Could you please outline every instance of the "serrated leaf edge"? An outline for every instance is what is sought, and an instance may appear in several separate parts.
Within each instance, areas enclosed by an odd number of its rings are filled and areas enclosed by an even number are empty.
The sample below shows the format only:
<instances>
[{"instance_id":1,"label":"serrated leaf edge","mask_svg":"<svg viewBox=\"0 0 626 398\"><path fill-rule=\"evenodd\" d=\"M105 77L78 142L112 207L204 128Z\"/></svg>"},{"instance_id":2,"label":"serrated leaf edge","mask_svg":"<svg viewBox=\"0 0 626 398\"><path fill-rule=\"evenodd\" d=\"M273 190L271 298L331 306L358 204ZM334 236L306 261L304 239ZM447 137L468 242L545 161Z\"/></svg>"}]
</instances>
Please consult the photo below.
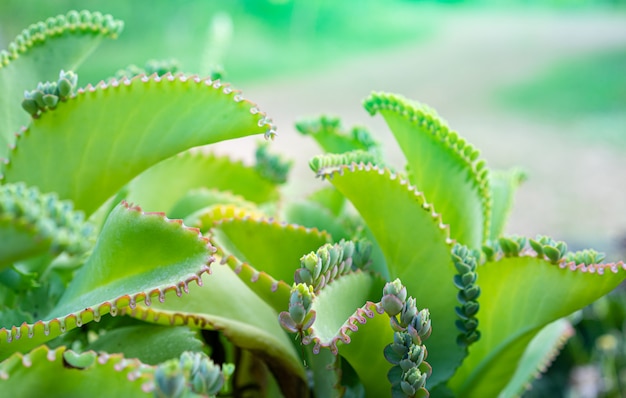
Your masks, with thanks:
<instances>
[{"instance_id":1,"label":"serrated leaf edge","mask_svg":"<svg viewBox=\"0 0 626 398\"><path fill-rule=\"evenodd\" d=\"M121 20L116 20L109 14L104 15L98 12L91 12L84 10L80 12L75 11L71 11L64 15L60 15L46 19L48 20L32 24L21 32L7 47L7 50L0 51L0 70L11 62L15 60L22 54L24 54L34 47L43 43L48 40L59 37L66 33L71 34L97 34L115 39L121 32L124 25ZM71 20L77 17L79 21L71 21Z\"/></svg>"},{"instance_id":2,"label":"serrated leaf edge","mask_svg":"<svg viewBox=\"0 0 626 398\"><path fill-rule=\"evenodd\" d=\"M42 333L47 336L54 332L61 334L92 321L99 322L102 315L109 314L116 317L120 311L127 307L134 309L139 301L143 301L146 306L151 306L152 298L156 297L163 303L167 292L174 291L178 297L189 292L189 284L193 281L202 286L202 277L204 273L210 274L210 264L215 261L215 257L211 255L199 271L185 277L175 284L171 284L132 294L125 294L114 299L105 301L80 311L46 321L40 320L32 324L23 323L19 326L13 326L9 329L4 327L0 329L0 342L12 343L13 339L18 340L24 336L32 338L38 333ZM167 222L177 224L183 229L196 233L199 240L205 242L209 252L214 253L216 249L210 244L210 240L202 235L199 229L185 226L181 220L167 218L163 212L143 212L140 207L123 201L122 205L128 210L138 212L145 216L158 216Z\"/></svg>"},{"instance_id":3,"label":"serrated leaf edge","mask_svg":"<svg viewBox=\"0 0 626 398\"><path fill-rule=\"evenodd\" d=\"M318 172L318 176L324 179L332 179L333 175L337 174L342 175L346 170L350 172L360 171L371 172L376 172L381 175L386 175L392 180L398 180L401 186L406 186L407 190L412 193L421 207L425 210L430 211L431 215L437 224L437 227L445 232L445 242L450 248L457 242L450 237L450 228L448 224L444 224L441 214L437 213L433 204L427 202L425 195L414 186L407 179L403 178L398 174L386 167L382 167L371 163L360 163L352 162L348 164L339 165L326 168L320 168Z\"/></svg>"},{"instance_id":4,"label":"serrated leaf edge","mask_svg":"<svg viewBox=\"0 0 626 398\"><path fill-rule=\"evenodd\" d=\"M441 143L454 157L468 168L473 187L477 190L483 209L483 241L487 240L489 236L491 217L491 194L488 173L484 160L479 159L480 151L460 136L457 132L450 129L445 121L431 108L398 95L379 92L374 92L362 102L365 108L372 116L381 111L389 111L394 112L413 124L425 129L430 132L433 139ZM454 141L449 137L454 136Z\"/></svg>"},{"instance_id":5,"label":"serrated leaf edge","mask_svg":"<svg viewBox=\"0 0 626 398\"><path fill-rule=\"evenodd\" d=\"M322 348L329 348L334 355L338 355L338 344L349 344L351 341L350 335L359 331L359 324L363 325L370 319L377 315L384 315L385 311L379 303L368 301L363 306L359 308L346 320L337 333L329 342L325 342L315 335L315 324L308 329L302 339L302 343L306 345L310 344L314 344L312 350L314 354L318 354Z\"/></svg>"}]
</instances>

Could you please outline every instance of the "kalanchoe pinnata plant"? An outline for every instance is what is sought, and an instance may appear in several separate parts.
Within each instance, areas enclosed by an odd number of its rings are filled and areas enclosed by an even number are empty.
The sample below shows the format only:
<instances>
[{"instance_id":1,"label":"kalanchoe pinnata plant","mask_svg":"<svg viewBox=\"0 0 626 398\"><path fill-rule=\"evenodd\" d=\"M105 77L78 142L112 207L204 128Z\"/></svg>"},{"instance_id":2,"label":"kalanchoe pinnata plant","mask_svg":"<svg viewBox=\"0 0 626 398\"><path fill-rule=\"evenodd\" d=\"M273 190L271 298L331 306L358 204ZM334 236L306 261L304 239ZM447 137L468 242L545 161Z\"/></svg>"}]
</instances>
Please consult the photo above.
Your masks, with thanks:
<instances>
[{"instance_id":1,"label":"kalanchoe pinnata plant","mask_svg":"<svg viewBox=\"0 0 626 398\"><path fill-rule=\"evenodd\" d=\"M290 164L261 144L254 166L196 148L227 139L257 134L272 138L276 130L270 119L239 92L215 78L180 73L178 63L151 61L144 68L128 67L97 84L81 86L79 64L104 38L117 38L124 25L107 14L73 11L34 25L23 31L0 56L0 223L0 390L11 396L39 396L43 391L63 396L210 396L215 394L299 397L369 396L516 396L572 332L567 316L612 290L625 278L624 263L601 264L602 254L589 250L568 254L566 245L548 238L502 237L514 190L524 177L519 171L492 172L475 148L446 126L434 111L398 96L376 92L364 102L368 112L382 114L407 158L407 167L398 172L387 167L374 136L361 126L345 132L335 117L299 124L298 130L315 138L327 153L310 160L313 171L331 184L293 203L282 202L280 185L287 181Z\"/></svg>"}]
</instances>

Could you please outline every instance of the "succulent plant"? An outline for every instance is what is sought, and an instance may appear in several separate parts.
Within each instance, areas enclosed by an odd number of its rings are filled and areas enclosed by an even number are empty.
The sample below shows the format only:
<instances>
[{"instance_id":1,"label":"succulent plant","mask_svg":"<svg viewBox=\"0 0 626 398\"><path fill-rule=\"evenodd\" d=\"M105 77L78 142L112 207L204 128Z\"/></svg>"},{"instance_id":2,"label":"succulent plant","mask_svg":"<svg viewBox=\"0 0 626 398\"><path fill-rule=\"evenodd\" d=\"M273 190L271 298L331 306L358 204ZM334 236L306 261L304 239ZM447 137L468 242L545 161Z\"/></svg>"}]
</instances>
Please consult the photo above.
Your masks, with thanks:
<instances>
[{"instance_id":1,"label":"succulent plant","mask_svg":"<svg viewBox=\"0 0 626 398\"><path fill-rule=\"evenodd\" d=\"M151 61L143 68L132 66L95 85L80 86L79 64L103 38L117 38L124 25L110 16L84 11L55 17L24 30L0 57L0 182L0 389L11 396L35 396L45 392L66 396L213 396L221 394L267 396L390 396L397 397L518 395L572 332L568 315L606 294L626 278L623 262L602 264L603 255L591 250L569 253L565 244L545 237L502 236L515 189L524 177L519 171L493 172L477 151L429 108L396 95L375 93L364 101L367 112L382 114L405 155L408 167L400 173L387 166L374 136L361 126L345 132L336 117L301 122L297 129L317 140L326 152L310 160L312 171L330 185L290 204L281 196L281 185L288 181L291 161L272 153L268 144L259 145L254 166L211 153L206 144L256 134L272 139L277 131L271 120L238 91L216 79L180 73L177 62Z\"/></svg>"}]
</instances>

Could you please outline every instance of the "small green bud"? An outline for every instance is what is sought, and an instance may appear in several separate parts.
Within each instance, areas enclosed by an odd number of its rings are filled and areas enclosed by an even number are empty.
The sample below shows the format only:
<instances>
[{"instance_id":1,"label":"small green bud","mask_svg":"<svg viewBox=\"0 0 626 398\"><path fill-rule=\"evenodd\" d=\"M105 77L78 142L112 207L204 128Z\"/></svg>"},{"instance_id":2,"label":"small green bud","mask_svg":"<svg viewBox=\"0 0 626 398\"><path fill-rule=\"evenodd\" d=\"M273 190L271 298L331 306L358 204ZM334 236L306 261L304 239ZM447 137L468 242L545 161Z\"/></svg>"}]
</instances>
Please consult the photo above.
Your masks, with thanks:
<instances>
[{"instance_id":1,"label":"small green bud","mask_svg":"<svg viewBox=\"0 0 626 398\"><path fill-rule=\"evenodd\" d=\"M186 381L183 371L180 369L178 360L173 359L165 362L157 367L154 374L155 384L155 396L159 398L178 398L184 395L186 387Z\"/></svg>"},{"instance_id":2,"label":"small green bud","mask_svg":"<svg viewBox=\"0 0 626 398\"><path fill-rule=\"evenodd\" d=\"M80 16L78 12L74 10L73 10L67 13L67 20L69 24L74 25L78 24L80 21Z\"/></svg>"},{"instance_id":3,"label":"small green bud","mask_svg":"<svg viewBox=\"0 0 626 398\"><path fill-rule=\"evenodd\" d=\"M322 262L315 252L312 252L303 256L301 259L301 266L309 270L313 276L313 280L317 280L322 270Z\"/></svg>"},{"instance_id":4,"label":"small green bud","mask_svg":"<svg viewBox=\"0 0 626 398\"><path fill-rule=\"evenodd\" d=\"M402 378L404 382L408 383L412 387L413 391L411 395L415 393L415 391L419 389L424 387L426 382L426 374L422 373L418 368L412 368L412 369L404 373Z\"/></svg>"},{"instance_id":5,"label":"small green bud","mask_svg":"<svg viewBox=\"0 0 626 398\"><path fill-rule=\"evenodd\" d=\"M22 108L27 111L30 115L34 117L35 116L39 113L39 108L36 101L33 99L29 99L27 98L22 101Z\"/></svg>"},{"instance_id":6,"label":"small green bud","mask_svg":"<svg viewBox=\"0 0 626 398\"><path fill-rule=\"evenodd\" d=\"M349 258L351 258L354 256L356 247L354 242L352 241L346 241L342 243L343 250L342 257L340 261L345 261Z\"/></svg>"},{"instance_id":7,"label":"small green bud","mask_svg":"<svg viewBox=\"0 0 626 398\"><path fill-rule=\"evenodd\" d=\"M405 303L401 311L400 316L400 324L405 327L409 325L413 320L413 319L417 314L417 310L415 298L409 297Z\"/></svg>"},{"instance_id":8,"label":"small green bud","mask_svg":"<svg viewBox=\"0 0 626 398\"><path fill-rule=\"evenodd\" d=\"M309 269L305 268L300 268L295 271L294 276L294 281L299 284L301 283L309 285L313 285L314 283L313 276Z\"/></svg>"},{"instance_id":9,"label":"small green bud","mask_svg":"<svg viewBox=\"0 0 626 398\"><path fill-rule=\"evenodd\" d=\"M321 273L326 273L329 269L331 264L330 261L330 254L328 249L332 246L328 244L323 245L325 246L320 247L317 251L317 257L320 259L321 263Z\"/></svg>"},{"instance_id":10,"label":"small green bud","mask_svg":"<svg viewBox=\"0 0 626 398\"><path fill-rule=\"evenodd\" d=\"M198 370L191 375L191 381L192 391L199 394L215 395L222 389L224 382L224 378L219 367L209 358L205 357L200 362Z\"/></svg>"},{"instance_id":11,"label":"small green bud","mask_svg":"<svg viewBox=\"0 0 626 398\"><path fill-rule=\"evenodd\" d=\"M552 263L557 263L561 258L561 253L559 249L551 246L543 246L543 251L544 253Z\"/></svg>"},{"instance_id":12,"label":"small green bud","mask_svg":"<svg viewBox=\"0 0 626 398\"><path fill-rule=\"evenodd\" d=\"M91 21L94 26L94 30L95 30L102 27L103 21L103 15L99 12L95 11L97 12L93 12L91 16Z\"/></svg>"},{"instance_id":13,"label":"small green bud","mask_svg":"<svg viewBox=\"0 0 626 398\"><path fill-rule=\"evenodd\" d=\"M343 246L340 244L336 244L332 246L331 245L328 250L330 257L329 263L333 265L341 263L343 255Z\"/></svg>"},{"instance_id":14,"label":"small green bud","mask_svg":"<svg viewBox=\"0 0 626 398\"><path fill-rule=\"evenodd\" d=\"M383 289L383 296L381 300L381 304L386 313L391 317L395 316L401 312L404 306L404 303L407 297L407 292L405 287L404 287L399 279L397 279L392 282L387 283Z\"/></svg>"},{"instance_id":15,"label":"small green bud","mask_svg":"<svg viewBox=\"0 0 626 398\"><path fill-rule=\"evenodd\" d=\"M290 299L289 308L289 314L296 324L302 324L304 321L307 314L310 310L312 304L312 300L314 295L313 290L313 286L303 284L299 284L292 288Z\"/></svg>"},{"instance_id":16,"label":"small green bud","mask_svg":"<svg viewBox=\"0 0 626 398\"><path fill-rule=\"evenodd\" d=\"M419 366L422 362L424 359L426 355L426 349L424 346L420 345L412 345L409 350L408 355L408 359L416 365L414 366Z\"/></svg>"},{"instance_id":17,"label":"small green bud","mask_svg":"<svg viewBox=\"0 0 626 398\"><path fill-rule=\"evenodd\" d=\"M55 95L51 94L47 94L42 97L43 101L47 108L55 108L58 103L59 99L59 97Z\"/></svg>"},{"instance_id":18,"label":"small green bud","mask_svg":"<svg viewBox=\"0 0 626 398\"><path fill-rule=\"evenodd\" d=\"M364 240L357 241L354 245L354 252L352 255L354 266L357 268L362 268L367 265L370 261L372 251L373 247L370 241Z\"/></svg>"},{"instance_id":19,"label":"small green bud","mask_svg":"<svg viewBox=\"0 0 626 398\"><path fill-rule=\"evenodd\" d=\"M32 99L36 101L37 105L40 109L45 109L46 105L43 99L44 94L43 90L38 90L31 92L31 95Z\"/></svg>"}]
</instances>

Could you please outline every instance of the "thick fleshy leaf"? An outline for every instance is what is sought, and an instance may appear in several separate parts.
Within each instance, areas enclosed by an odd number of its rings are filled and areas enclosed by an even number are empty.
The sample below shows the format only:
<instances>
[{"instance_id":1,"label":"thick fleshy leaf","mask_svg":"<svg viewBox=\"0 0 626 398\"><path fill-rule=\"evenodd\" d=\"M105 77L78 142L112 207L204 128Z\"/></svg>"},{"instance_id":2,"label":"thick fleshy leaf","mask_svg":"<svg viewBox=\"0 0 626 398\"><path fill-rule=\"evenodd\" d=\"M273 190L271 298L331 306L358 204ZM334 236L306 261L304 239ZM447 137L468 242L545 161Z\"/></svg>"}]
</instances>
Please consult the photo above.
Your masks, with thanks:
<instances>
[{"instance_id":1,"label":"thick fleshy leaf","mask_svg":"<svg viewBox=\"0 0 626 398\"><path fill-rule=\"evenodd\" d=\"M385 359L383 353L384 347L393 341L393 332L389 324L389 317L372 302L380 299L384 282L380 278L366 272L356 272L347 274L326 285L314 299L311 310L316 312L316 319L306 339L314 344L313 353L318 352L323 347L328 347L331 352L340 354L350 363L365 386L368 396L388 396L391 386L387 380L387 373L391 365Z\"/></svg>"},{"instance_id":2,"label":"thick fleshy leaf","mask_svg":"<svg viewBox=\"0 0 626 398\"><path fill-rule=\"evenodd\" d=\"M489 238L493 240L497 239L503 234L507 219L513 206L515 192L519 186L526 178L525 173L518 169L513 169L505 171L492 171L490 174L490 185L492 201L492 207Z\"/></svg>"},{"instance_id":3,"label":"thick fleshy leaf","mask_svg":"<svg viewBox=\"0 0 626 398\"><path fill-rule=\"evenodd\" d=\"M57 396L67 398L91 396L102 396L105 391L105 396L142 397L151 397L147 390L152 383L152 377L147 366L136 360L125 359L120 355L98 354L91 352L77 354L62 347L52 351L43 345L26 354L17 353L0 364L0 384L3 396L20 397Z\"/></svg>"},{"instance_id":4,"label":"thick fleshy leaf","mask_svg":"<svg viewBox=\"0 0 626 398\"><path fill-rule=\"evenodd\" d=\"M248 263L259 271L264 272L279 280L293 282L293 272L300 267L300 257L331 241L331 237L325 232L292 224L287 224L269 219L258 219L245 217L228 219L218 222L212 230L213 240L228 255L233 255L241 261Z\"/></svg>"},{"instance_id":5,"label":"thick fleshy leaf","mask_svg":"<svg viewBox=\"0 0 626 398\"><path fill-rule=\"evenodd\" d=\"M83 213L73 211L71 202L58 200L55 195L51 194L42 195L36 188L28 188L23 184L0 185L0 243L0 269L19 261L45 253L49 253L53 255L66 251L72 254L79 254L84 253L92 247L94 239L94 228L84 221Z\"/></svg>"},{"instance_id":6,"label":"thick fleshy leaf","mask_svg":"<svg viewBox=\"0 0 626 398\"><path fill-rule=\"evenodd\" d=\"M313 390L316 397L321 397L336 398L344 396L340 382L342 377L342 373L339 364L339 357L335 355L329 350L322 350L318 353L314 355L308 347L306 353L308 355L307 364L313 372Z\"/></svg>"},{"instance_id":7,"label":"thick fleshy leaf","mask_svg":"<svg viewBox=\"0 0 626 398\"><path fill-rule=\"evenodd\" d=\"M152 167L139 176L129 184L127 200L139 204L144 208L151 211L163 211L167 213L186 193L193 189L202 188L208 188L231 192L257 204L277 200L279 196L278 185L264 178L254 167L245 165L239 161L234 161L228 157L201 152L187 152L178 156L170 158Z\"/></svg>"},{"instance_id":8,"label":"thick fleshy leaf","mask_svg":"<svg viewBox=\"0 0 626 398\"><path fill-rule=\"evenodd\" d=\"M29 185L36 186L43 192L57 192L61 199L71 199L76 207L89 215L134 177L152 165L189 148L253 134L273 135L274 128L266 117L252 104L228 86L222 86L220 82L193 76L136 76L129 80L103 82L94 87L89 86L53 110L44 112L39 118L32 120L30 126L20 133L14 150L9 154L9 163L4 166L4 178L6 182L23 181Z\"/></svg>"},{"instance_id":9,"label":"thick fleshy leaf","mask_svg":"<svg viewBox=\"0 0 626 398\"><path fill-rule=\"evenodd\" d=\"M364 105L370 114L381 113L395 137L407 160L409 167L409 180L423 193L442 215L443 222L449 225L451 237L460 243L478 250L483 242L488 237L491 206L487 172L484 161L478 161L479 152L456 133L448 128L445 122L431 109L423 105L392 94L374 93L364 101Z\"/></svg>"},{"instance_id":10,"label":"thick fleshy leaf","mask_svg":"<svg viewBox=\"0 0 626 398\"><path fill-rule=\"evenodd\" d=\"M479 300L481 308L477 316L481 330L490 331L482 334L481 339L469 348L469 355L458 370L450 385L459 396L495 396L507 385L515 371L518 362L533 338L546 325L584 307L611 291L626 278L626 268L624 264L577 265L563 260L557 265L530 254L517 257L506 257L494 262L489 262L478 268L481 296ZM546 355L552 350L552 346L544 346Z\"/></svg>"},{"instance_id":11,"label":"thick fleshy leaf","mask_svg":"<svg viewBox=\"0 0 626 398\"><path fill-rule=\"evenodd\" d=\"M504 398L521 396L524 391L529 388L532 380L545 371L574 331L569 321L565 319L559 319L543 328L533 339L528 345L516 368L515 373L505 389L500 393L499 397ZM546 347L552 348L546 351Z\"/></svg>"},{"instance_id":12,"label":"thick fleshy leaf","mask_svg":"<svg viewBox=\"0 0 626 398\"><path fill-rule=\"evenodd\" d=\"M345 210L346 198L338 191L333 186L329 187L325 187L314 192L305 200L296 201L289 204L285 211L285 218L289 222L301 225L310 228L315 228L329 232L335 241L339 241L343 239L349 240L354 237L358 225L353 218L351 214L346 214Z\"/></svg>"},{"instance_id":13,"label":"thick fleshy leaf","mask_svg":"<svg viewBox=\"0 0 626 398\"><path fill-rule=\"evenodd\" d=\"M150 308L140 304L134 309L126 307L125 313L140 319L166 325L183 325L220 331L234 344L242 348L247 349L262 357L275 374L281 375L278 381L288 396L299 396L305 387L303 366L291 340L279 325L277 312L250 290L228 266L212 266L211 275L203 275L203 287L190 285L189 294L178 298L172 297L172 293L166 294L166 300L162 303L154 303Z\"/></svg>"},{"instance_id":14,"label":"thick fleshy leaf","mask_svg":"<svg viewBox=\"0 0 626 398\"><path fill-rule=\"evenodd\" d=\"M245 217L226 219L218 222L212 230L212 239L219 250L224 252L226 262L250 288L263 298L277 311L285 310L288 302L288 291L286 298L284 294L276 295L276 291L282 286L281 291L286 292L286 288L294 282L294 273L301 265L300 261L301 257L317 249L324 244L330 242L330 236L325 232L292 224L281 223L271 220Z\"/></svg>"},{"instance_id":15,"label":"thick fleshy leaf","mask_svg":"<svg viewBox=\"0 0 626 398\"><path fill-rule=\"evenodd\" d=\"M109 313L116 315L119 309L128 306L134 307L138 301L150 302L155 295L162 299L166 291L174 291L178 294L188 290L188 284L194 280L201 284L201 275L209 270L208 266L213 259L212 255L213 247L197 231L183 226L178 222L165 219L162 214L142 213L139 208L122 204L115 208L106 222L91 255L72 281L54 309L41 320L31 324L24 323L19 326L4 325L0 332L0 358L4 358L16 351L24 352L29 349L93 320L98 321L102 315Z\"/></svg>"},{"instance_id":16,"label":"thick fleshy leaf","mask_svg":"<svg viewBox=\"0 0 626 398\"><path fill-rule=\"evenodd\" d=\"M169 327L150 325L132 325L110 330L99 336L97 340L90 344L87 348L96 352L117 353L122 354L127 358L135 358L146 364L157 365L170 359L179 357L184 351L200 352L203 348L203 342L198 339L197 334L186 327Z\"/></svg>"},{"instance_id":17,"label":"thick fleshy leaf","mask_svg":"<svg viewBox=\"0 0 626 398\"><path fill-rule=\"evenodd\" d=\"M336 242L342 239L349 239L353 236L345 224L326 208L315 202L302 200L295 202L289 204L285 212L285 218L288 222L300 225L309 228L314 228L328 232Z\"/></svg>"},{"instance_id":18,"label":"thick fleshy leaf","mask_svg":"<svg viewBox=\"0 0 626 398\"><path fill-rule=\"evenodd\" d=\"M7 52L0 53L0 111L0 158L6 157L10 147L15 141L14 133L29 122L31 116L21 108L25 90L34 89L39 81L56 81L60 70L75 70L82 62L100 43L105 38L116 38L123 28L122 22L96 12L83 11L79 14L73 11L65 15L61 15L32 25L23 31L9 46Z\"/></svg>"},{"instance_id":19,"label":"thick fleshy leaf","mask_svg":"<svg viewBox=\"0 0 626 398\"><path fill-rule=\"evenodd\" d=\"M418 307L430 310L433 325L438 329L428 340L428 347L433 356L429 362L433 368L433 373L429 381L432 386L449 378L467 352L456 343L459 332L455 326L458 289L454 286L453 279L456 271L451 258L452 241L449 237L448 227L442 224L441 218L431 204L427 203L424 195L389 171L375 166L360 164L353 164L317 169L318 175L328 176L330 182L352 202L367 224L386 258L390 279L400 278L407 289L409 295L415 297Z\"/></svg>"}]
</instances>

